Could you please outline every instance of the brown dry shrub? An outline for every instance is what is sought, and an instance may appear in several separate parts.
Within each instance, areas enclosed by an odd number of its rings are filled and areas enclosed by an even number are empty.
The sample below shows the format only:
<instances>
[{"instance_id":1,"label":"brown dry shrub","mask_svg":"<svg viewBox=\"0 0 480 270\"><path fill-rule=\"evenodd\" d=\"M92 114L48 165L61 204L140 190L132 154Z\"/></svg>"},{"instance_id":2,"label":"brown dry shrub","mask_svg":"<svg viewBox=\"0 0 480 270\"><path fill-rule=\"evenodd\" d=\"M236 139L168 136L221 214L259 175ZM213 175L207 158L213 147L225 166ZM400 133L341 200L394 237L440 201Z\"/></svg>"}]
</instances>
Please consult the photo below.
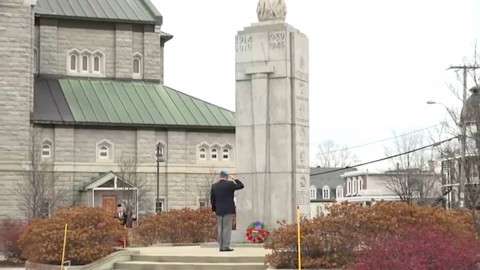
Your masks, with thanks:
<instances>
[{"instance_id":1,"label":"brown dry shrub","mask_svg":"<svg viewBox=\"0 0 480 270\"><path fill-rule=\"evenodd\" d=\"M21 233L27 224L27 221L22 219L14 219L9 218L5 219L0 219L0 250L6 251L7 255L7 258L20 258L20 252L18 246L18 241Z\"/></svg>"},{"instance_id":2,"label":"brown dry shrub","mask_svg":"<svg viewBox=\"0 0 480 270\"><path fill-rule=\"evenodd\" d=\"M302 265L306 268L335 268L342 267L355 260L358 255L358 251L365 247L366 243L377 237L401 235L405 230L414 227L426 227L435 229L447 235L467 237L474 237L474 225L467 212L447 211L441 208L412 206L401 202L382 202L369 207L362 207L352 204L342 204L335 205L330 209L331 213L325 217L301 221ZM283 224L273 231L265 245L267 249L272 249L272 253L267 256L267 262L278 268L297 268L297 247L296 224Z\"/></svg>"},{"instance_id":3,"label":"brown dry shrub","mask_svg":"<svg viewBox=\"0 0 480 270\"><path fill-rule=\"evenodd\" d=\"M126 230L114 216L100 208L93 208L82 206L63 208L58 209L51 218L35 219L28 225L21 235L19 241L19 246L23 256L29 261L36 263L59 264L61 261L65 224L68 224L67 238L65 260L71 260L73 265L81 265L90 263L103 257L113 252L113 245L115 239L126 235Z\"/></svg>"},{"instance_id":4,"label":"brown dry shrub","mask_svg":"<svg viewBox=\"0 0 480 270\"><path fill-rule=\"evenodd\" d=\"M172 210L148 216L139 221L139 225L132 230L133 237L139 245L150 245L158 243L201 243L215 240L216 236L216 219L210 208L205 207L196 209L185 208L178 210Z\"/></svg>"}]
</instances>

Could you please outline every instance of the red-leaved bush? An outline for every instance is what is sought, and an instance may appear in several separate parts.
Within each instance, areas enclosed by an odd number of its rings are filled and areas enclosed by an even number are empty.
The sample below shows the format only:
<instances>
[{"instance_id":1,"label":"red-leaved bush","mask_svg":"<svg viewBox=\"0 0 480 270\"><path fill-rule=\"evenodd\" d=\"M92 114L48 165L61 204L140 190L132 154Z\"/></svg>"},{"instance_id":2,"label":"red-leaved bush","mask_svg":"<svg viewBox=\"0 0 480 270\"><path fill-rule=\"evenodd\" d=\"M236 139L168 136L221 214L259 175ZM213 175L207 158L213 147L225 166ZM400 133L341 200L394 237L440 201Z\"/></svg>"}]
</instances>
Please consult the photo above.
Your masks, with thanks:
<instances>
[{"instance_id":1,"label":"red-leaved bush","mask_svg":"<svg viewBox=\"0 0 480 270\"><path fill-rule=\"evenodd\" d=\"M424 228L453 237L475 239L474 225L471 217L467 212L457 211L447 211L441 208L412 206L402 202L380 202L370 207L363 207L353 204L337 204L331 207L329 216L307 220L302 220L301 227L302 266L307 269L316 268L340 268L356 261L361 250L367 247L371 243L371 239L383 239L399 237L412 228ZM265 247L273 251L265 257L268 263L277 268L296 268L298 264L297 253L297 224L283 224L271 233ZM390 268L376 268L380 269L392 269Z\"/></svg>"},{"instance_id":2,"label":"red-leaved bush","mask_svg":"<svg viewBox=\"0 0 480 270\"><path fill-rule=\"evenodd\" d=\"M20 258L20 253L18 243L19 238L22 231L25 227L27 223L27 221L20 219L0 219L0 250L6 251L7 257Z\"/></svg>"},{"instance_id":3,"label":"red-leaved bush","mask_svg":"<svg viewBox=\"0 0 480 270\"><path fill-rule=\"evenodd\" d=\"M409 227L401 235L376 237L367 242L365 248L362 249L358 258L354 264L348 269L355 270L377 270L381 269L398 270L412 269L413 270L469 270L480 269L480 241L470 237L456 237L441 231L424 227Z\"/></svg>"}]
</instances>

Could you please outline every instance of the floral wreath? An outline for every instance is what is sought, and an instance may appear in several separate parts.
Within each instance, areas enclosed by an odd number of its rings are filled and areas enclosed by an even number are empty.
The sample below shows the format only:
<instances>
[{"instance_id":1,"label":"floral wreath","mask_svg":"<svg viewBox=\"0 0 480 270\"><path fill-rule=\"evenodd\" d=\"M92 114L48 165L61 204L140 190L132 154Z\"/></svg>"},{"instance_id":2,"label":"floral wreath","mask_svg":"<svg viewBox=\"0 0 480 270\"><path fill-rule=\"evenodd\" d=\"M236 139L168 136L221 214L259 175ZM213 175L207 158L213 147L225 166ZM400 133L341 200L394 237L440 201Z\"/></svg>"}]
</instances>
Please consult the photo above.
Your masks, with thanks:
<instances>
[{"instance_id":1,"label":"floral wreath","mask_svg":"<svg viewBox=\"0 0 480 270\"><path fill-rule=\"evenodd\" d=\"M248 241L254 243L261 243L268 237L269 233L265 224L259 221L256 221L250 224L249 224L246 230L246 234L245 234Z\"/></svg>"}]
</instances>

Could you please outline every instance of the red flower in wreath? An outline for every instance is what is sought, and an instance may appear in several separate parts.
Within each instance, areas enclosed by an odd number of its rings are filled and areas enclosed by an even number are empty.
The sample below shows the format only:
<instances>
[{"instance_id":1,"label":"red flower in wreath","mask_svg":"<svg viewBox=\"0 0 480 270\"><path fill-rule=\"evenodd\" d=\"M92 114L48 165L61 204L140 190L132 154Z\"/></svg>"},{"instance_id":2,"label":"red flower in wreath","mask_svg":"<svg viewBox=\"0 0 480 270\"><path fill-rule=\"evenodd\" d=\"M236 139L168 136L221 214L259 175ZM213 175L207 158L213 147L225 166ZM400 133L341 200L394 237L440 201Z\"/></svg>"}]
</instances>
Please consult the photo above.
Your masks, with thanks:
<instances>
[{"instance_id":1,"label":"red flower in wreath","mask_svg":"<svg viewBox=\"0 0 480 270\"><path fill-rule=\"evenodd\" d=\"M268 237L269 233L267 229L266 225L259 221L255 221L248 226L245 235L248 241L254 243L262 243Z\"/></svg>"}]
</instances>

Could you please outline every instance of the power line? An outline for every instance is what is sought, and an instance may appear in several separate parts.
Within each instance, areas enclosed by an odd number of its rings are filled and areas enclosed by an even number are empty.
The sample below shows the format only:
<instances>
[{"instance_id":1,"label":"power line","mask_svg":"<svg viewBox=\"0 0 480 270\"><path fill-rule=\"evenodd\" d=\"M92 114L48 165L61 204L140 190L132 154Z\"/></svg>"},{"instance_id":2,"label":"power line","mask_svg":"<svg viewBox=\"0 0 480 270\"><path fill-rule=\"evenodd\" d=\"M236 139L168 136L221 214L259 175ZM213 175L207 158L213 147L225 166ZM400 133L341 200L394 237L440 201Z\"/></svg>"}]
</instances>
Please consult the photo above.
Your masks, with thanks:
<instances>
[{"instance_id":1,"label":"power line","mask_svg":"<svg viewBox=\"0 0 480 270\"><path fill-rule=\"evenodd\" d=\"M321 155L335 153L337 152L349 150L362 147L371 145L387 141L391 140L405 136L413 134L418 132L425 131L443 124L443 122L435 125L418 130L416 130L406 133L402 134L392 137L375 141L350 147L347 147L330 151L326 152L318 153L318 155Z\"/></svg>"},{"instance_id":2,"label":"power line","mask_svg":"<svg viewBox=\"0 0 480 270\"><path fill-rule=\"evenodd\" d=\"M375 160L363 163L358 164L351 166L347 166L343 168L333 169L329 171L316 173L309 175L312 176L326 174L334 172L341 171L352 168L354 168L366 165L383 161L397 157L415 152L421 150L431 147L437 146L449 141L450 141L459 137L460 136L456 136L448 139L425 146L411 150L409 151L394 155L385 157L385 158Z\"/></svg>"}]
</instances>

